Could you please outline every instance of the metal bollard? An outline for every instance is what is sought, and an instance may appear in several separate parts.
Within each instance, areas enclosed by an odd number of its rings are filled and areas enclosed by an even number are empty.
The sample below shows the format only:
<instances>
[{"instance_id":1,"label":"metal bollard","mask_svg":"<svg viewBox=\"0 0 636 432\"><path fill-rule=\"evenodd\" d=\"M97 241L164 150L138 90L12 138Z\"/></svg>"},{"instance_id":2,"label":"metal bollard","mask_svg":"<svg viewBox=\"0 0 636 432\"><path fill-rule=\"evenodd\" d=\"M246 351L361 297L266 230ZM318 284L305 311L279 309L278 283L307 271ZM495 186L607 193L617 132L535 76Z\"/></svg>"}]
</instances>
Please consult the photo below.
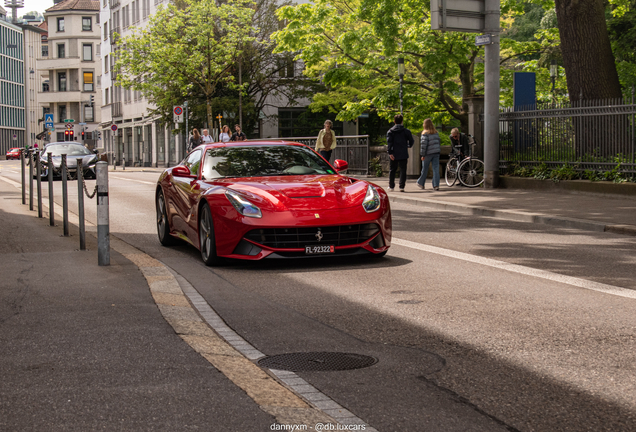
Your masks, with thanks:
<instances>
[{"instance_id":1,"label":"metal bollard","mask_svg":"<svg viewBox=\"0 0 636 432\"><path fill-rule=\"evenodd\" d=\"M67 167L67 155L62 153L61 158L61 168L62 184L63 206L63 220L64 236L69 236L69 229L68 206L68 201L67 178L68 174Z\"/></svg>"},{"instance_id":2,"label":"metal bollard","mask_svg":"<svg viewBox=\"0 0 636 432\"><path fill-rule=\"evenodd\" d=\"M33 153L31 149L28 150L29 164L29 210L33 210L33 156L32 158Z\"/></svg>"},{"instance_id":3,"label":"metal bollard","mask_svg":"<svg viewBox=\"0 0 636 432\"><path fill-rule=\"evenodd\" d=\"M78 206L79 228L80 246L80 250L86 250L85 239L84 201L83 186L83 171L82 160L78 158L77 163L77 173L78 195Z\"/></svg>"},{"instance_id":4,"label":"metal bollard","mask_svg":"<svg viewBox=\"0 0 636 432\"><path fill-rule=\"evenodd\" d=\"M35 153L36 162L37 188L38 212L38 219L43 217L42 194L42 188L41 179L42 169L40 157L40 153L39 151Z\"/></svg>"},{"instance_id":5,"label":"metal bollard","mask_svg":"<svg viewBox=\"0 0 636 432\"><path fill-rule=\"evenodd\" d=\"M22 194L22 204L25 205L26 203L26 182L24 176L25 178L25 151L23 148L20 153L21 167L21 172Z\"/></svg>"},{"instance_id":6,"label":"metal bollard","mask_svg":"<svg viewBox=\"0 0 636 432\"><path fill-rule=\"evenodd\" d=\"M54 205L53 182L53 168L52 153L48 151L47 155L48 159L48 180L49 202L49 212L50 226L55 226Z\"/></svg>"},{"instance_id":7,"label":"metal bollard","mask_svg":"<svg viewBox=\"0 0 636 432\"><path fill-rule=\"evenodd\" d=\"M108 183L108 163L101 161L96 163L97 191L97 223L98 245L98 265L103 266L110 265L110 251L109 228L109 206Z\"/></svg>"}]
</instances>

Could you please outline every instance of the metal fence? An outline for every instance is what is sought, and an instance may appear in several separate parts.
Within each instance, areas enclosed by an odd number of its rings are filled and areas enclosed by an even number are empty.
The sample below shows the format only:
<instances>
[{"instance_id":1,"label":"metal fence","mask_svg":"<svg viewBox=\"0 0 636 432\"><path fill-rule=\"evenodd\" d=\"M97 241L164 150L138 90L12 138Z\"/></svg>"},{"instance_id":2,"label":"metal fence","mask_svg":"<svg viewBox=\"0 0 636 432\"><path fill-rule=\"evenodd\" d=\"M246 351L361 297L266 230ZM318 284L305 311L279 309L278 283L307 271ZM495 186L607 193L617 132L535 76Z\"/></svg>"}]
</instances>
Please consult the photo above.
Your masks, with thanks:
<instances>
[{"instance_id":1,"label":"metal fence","mask_svg":"<svg viewBox=\"0 0 636 432\"><path fill-rule=\"evenodd\" d=\"M531 166L543 163L552 167L570 164L578 172L589 171L605 172L615 170L634 175L636 171L635 156L635 121L636 107L633 94L631 100L615 99L591 101L583 101L572 104L550 104L526 106L502 109L499 116L500 148L500 169L506 170L510 165Z\"/></svg>"},{"instance_id":2,"label":"metal fence","mask_svg":"<svg viewBox=\"0 0 636 432\"><path fill-rule=\"evenodd\" d=\"M368 175L369 159L369 135L354 135L350 136L342 136L336 137L336 147L333 151L332 160L339 159L346 161L348 164L348 173L360 175ZM287 137L283 138L253 139L248 141L278 141L297 142L315 148L316 141L317 137Z\"/></svg>"}]
</instances>

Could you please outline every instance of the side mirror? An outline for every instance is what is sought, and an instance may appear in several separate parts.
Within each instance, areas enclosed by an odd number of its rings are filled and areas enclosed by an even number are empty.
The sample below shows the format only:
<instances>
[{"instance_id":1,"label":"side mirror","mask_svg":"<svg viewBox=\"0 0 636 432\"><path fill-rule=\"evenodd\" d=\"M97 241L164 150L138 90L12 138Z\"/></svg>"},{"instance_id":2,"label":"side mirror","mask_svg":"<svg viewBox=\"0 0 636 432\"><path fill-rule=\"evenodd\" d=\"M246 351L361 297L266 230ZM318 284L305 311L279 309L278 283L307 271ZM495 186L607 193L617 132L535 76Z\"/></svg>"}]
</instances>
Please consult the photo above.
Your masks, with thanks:
<instances>
[{"instance_id":1,"label":"side mirror","mask_svg":"<svg viewBox=\"0 0 636 432\"><path fill-rule=\"evenodd\" d=\"M172 175L176 177L194 177L191 173L189 169L183 165L179 165L172 168Z\"/></svg>"},{"instance_id":2,"label":"side mirror","mask_svg":"<svg viewBox=\"0 0 636 432\"><path fill-rule=\"evenodd\" d=\"M348 163L345 161L336 159L333 165L337 172L338 171L342 171L347 169L348 167Z\"/></svg>"}]
</instances>

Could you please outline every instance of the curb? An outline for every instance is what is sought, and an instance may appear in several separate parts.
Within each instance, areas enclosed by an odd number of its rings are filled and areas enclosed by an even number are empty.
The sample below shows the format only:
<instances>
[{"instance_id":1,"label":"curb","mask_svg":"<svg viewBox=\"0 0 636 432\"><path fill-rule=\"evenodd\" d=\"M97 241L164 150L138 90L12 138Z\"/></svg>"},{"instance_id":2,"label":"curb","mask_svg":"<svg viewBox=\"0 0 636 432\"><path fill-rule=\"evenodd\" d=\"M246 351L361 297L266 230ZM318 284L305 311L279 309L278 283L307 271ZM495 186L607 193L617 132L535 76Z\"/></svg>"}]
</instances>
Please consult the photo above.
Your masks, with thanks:
<instances>
[{"instance_id":1,"label":"curb","mask_svg":"<svg viewBox=\"0 0 636 432\"><path fill-rule=\"evenodd\" d=\"M572 228L597 232L611 232L617 234L636 236L636 225L610 225L600 222L574 218L561 217L536 213L507 210L501 210L465 204L452 203L423 198L417 199L389 195L390 202L409 204L440 210L472 215L491 217L519 222L533 223L550 225L568 228Z\"/></svg>"}]
</instances>

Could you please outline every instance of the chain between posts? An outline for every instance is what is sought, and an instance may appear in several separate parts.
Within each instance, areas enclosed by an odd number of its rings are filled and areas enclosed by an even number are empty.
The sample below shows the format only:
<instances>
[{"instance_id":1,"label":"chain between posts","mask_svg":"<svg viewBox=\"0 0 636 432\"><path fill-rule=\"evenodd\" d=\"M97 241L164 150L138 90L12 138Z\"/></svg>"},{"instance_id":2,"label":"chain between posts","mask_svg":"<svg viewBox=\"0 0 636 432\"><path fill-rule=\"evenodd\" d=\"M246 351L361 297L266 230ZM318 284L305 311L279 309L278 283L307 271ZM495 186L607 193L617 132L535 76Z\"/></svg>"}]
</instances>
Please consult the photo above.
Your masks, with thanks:
<instances>
[{"instance_id":1,"label":"chain between posts","mask_svg":"<svg viewBox=\"0 0 636 432\"><path fill-rule=\"evenodd\" d=\"M86 196L90 199L93 199L95 196L97 192L97 186L96 184L93 191L90 195L87 189L86 183L84 178L82 176L82 180L84 192Z\"/></svg>"}]
</instances>

